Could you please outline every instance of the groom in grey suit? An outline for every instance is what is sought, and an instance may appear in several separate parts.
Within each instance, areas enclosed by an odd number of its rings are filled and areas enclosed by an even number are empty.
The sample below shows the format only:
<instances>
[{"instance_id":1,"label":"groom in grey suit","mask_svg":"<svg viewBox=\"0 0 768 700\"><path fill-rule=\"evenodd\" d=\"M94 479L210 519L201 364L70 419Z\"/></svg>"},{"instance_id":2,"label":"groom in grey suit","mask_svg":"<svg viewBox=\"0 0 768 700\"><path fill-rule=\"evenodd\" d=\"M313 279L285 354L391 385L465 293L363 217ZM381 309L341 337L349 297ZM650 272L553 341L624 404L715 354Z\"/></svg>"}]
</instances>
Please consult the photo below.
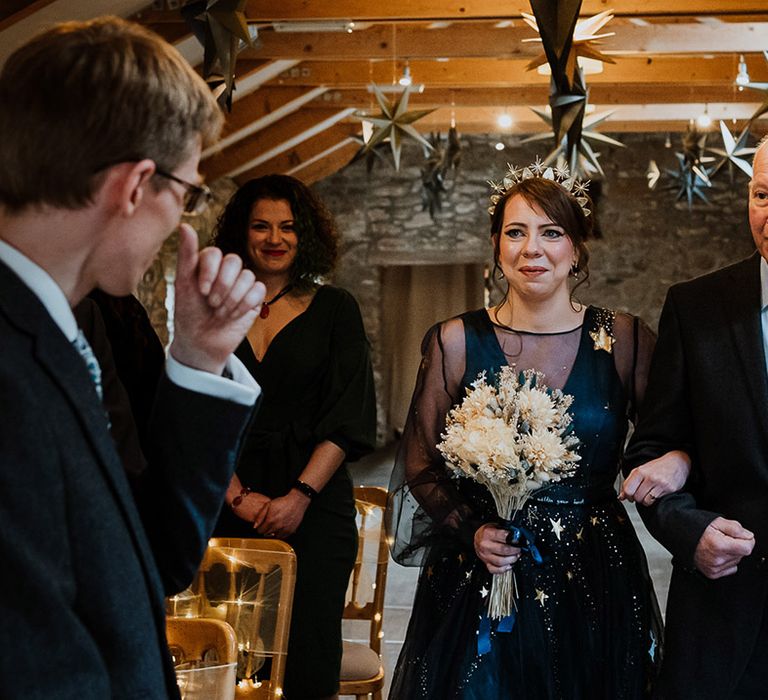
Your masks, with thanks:
<instances>
[{"instance_id":1,"label":"groom in grey suit","mask_svg":"<svg viewBox=\"0 0 768 700\"><path fill-rule=\"evenodd\" d=\"M149 31L115 18L54 26L10 55L0 74L0 533L0 696L10 700L179 698L165 639L164 596L186 587L200 562L234 468L240 438L261 389L231 354L257 316L265 291L236 256L224 256L213 248L198 252L196 234L188 225L181 225L176 288L176 326L149 426L148 466L133 493L111 436L101 394L100 368L79 333L71 308L95 287L117 296L130 294L183 213L200 212L209 194L196 171L202 147L216 137L223 119L205 84L175 50Z\"/></svg>"},{"instance_id":2,"label":"groom in grey suit","mask_svg":"<svg viewBox=\"0 0 768 700\"><path fill-rule=\"evenodd\" d=\"M668 699L689 698L718 700L768 697L768 371L768 144L764 139L756 151L749 193L749 221L757 252L744 261L671 288L660 318L659 333L640 421L627 452L628 467L635 467L674 448L691 454L691 473L684 489L656 500L651 492L640 512L650 531L673 555L673 570L667 606L664 657L657 697Z\"/></svg>"}]
</instances>

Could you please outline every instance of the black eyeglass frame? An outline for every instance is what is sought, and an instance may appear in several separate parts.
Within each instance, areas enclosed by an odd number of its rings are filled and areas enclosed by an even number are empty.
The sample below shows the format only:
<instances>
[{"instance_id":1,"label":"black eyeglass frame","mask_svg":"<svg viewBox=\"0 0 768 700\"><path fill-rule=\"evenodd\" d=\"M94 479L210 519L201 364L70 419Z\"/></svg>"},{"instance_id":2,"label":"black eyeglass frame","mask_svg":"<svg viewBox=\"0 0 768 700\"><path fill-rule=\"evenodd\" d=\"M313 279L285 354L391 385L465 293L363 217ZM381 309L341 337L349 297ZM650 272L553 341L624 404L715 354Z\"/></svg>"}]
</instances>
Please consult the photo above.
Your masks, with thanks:
<instances>
[{"instance_id":1,"label":"black eyeglass frame","mask_svg":"<svg viewBox=\"0 0 768 700\"><path fill-rule=\"evenodd\" d=\"M213 198L213 194L209 187L205 184L197 185L184 180L170 173L157 167L154 174L182 185L185 189L184 204L184 213L191 215L202 213L207 207Z\"/></svg>"}]
</instances>

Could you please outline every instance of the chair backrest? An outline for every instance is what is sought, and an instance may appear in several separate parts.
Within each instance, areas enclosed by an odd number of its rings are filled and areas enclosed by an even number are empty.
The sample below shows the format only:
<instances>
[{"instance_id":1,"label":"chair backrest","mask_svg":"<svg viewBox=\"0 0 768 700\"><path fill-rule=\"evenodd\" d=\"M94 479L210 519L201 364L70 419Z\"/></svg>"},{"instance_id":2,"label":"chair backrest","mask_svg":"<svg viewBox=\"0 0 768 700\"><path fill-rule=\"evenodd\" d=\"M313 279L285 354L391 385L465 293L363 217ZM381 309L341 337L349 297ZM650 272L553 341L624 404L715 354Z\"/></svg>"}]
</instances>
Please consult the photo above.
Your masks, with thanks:
<instances>
[{"instance_id":1,"label":"chair backrest","mask_svg":"<svg viewBox=\"0 0 768 700\"><path fill-rule=\"evenodd\" d=\"M343 617L347 619L366 620L370 621L370 646L377 654L381 654L382 624L389 552L384 517L387 500L387 490L381 487L361 487L354 488L356 503L359 540L357 557L350 580Z\"/></svg>"},{"instance_id":2,"label":"chair backrest","mask_svg":"<svg viewBox=\"0 0 768 700\"><path fill-rule=\"evenodd\" d=\"M269 539L215 538L210 540L202 563L193 584L186 592L169 600L169 613L225 620L234 630L237 640L238 679L237 696L251 698L281 698L296 573L296 559L292 548L285 542Z\"/></svg>"},{"instance_id":3,"label":"chair backrest","mask_svg":"<svg viewBox=\"0 0 768 700\"><path fill-rule=\"evenodd\" d=\"M237 641L233 627L221 620L194 618L168 618L166 622L166 630L169 647L175 664L194 662L212 662L229 663L237 661Z\"/></svg>"}]
</instances>

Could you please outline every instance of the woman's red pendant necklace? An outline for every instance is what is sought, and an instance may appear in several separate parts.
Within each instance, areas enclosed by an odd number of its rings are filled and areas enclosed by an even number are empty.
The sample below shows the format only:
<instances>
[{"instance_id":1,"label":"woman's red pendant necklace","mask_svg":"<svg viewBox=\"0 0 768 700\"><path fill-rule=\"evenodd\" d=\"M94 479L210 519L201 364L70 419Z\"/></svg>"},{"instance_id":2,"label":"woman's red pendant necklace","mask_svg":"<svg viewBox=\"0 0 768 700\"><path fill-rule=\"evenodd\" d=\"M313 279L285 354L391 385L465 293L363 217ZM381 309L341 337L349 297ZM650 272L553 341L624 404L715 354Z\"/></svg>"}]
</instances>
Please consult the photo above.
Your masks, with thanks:
<instances>
[{"instance_id":1,"label":"woman's red pendant necklace","mask_svg":"<svg viewBox=\"0 0 768 700\"><path fill-rule=\"evenodd\" d=\"M291 283L282 288L273 298L268 301L263 302L261 309L259 314L262 319L266 319L269 315L270 311L270 306L292 290L293 284Z\"/></svg>"}]
</instances>

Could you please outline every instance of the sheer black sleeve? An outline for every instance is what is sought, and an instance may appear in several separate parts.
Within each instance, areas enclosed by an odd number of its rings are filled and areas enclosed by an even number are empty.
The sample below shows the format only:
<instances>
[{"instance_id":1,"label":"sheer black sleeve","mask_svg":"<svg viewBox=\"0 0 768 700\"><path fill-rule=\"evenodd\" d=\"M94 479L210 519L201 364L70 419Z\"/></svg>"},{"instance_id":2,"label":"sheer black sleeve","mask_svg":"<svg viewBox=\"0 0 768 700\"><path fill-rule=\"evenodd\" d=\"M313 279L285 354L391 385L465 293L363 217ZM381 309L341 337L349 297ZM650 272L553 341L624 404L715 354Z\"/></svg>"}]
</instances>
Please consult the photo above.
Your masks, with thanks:
<instances>
[{"instance_id":1,"label":"sheer black sleeve","mask_svg":"<svg viewBox=\"0 0 768 700\"><path fill-rule=\"evenodd\" d=\"M457 488L457 482L449 474L437 446L445 427L446 415L453 406L461 400L461 383L465 366L465 346L463 322L459 319L452 319L429 329L422 343L422 359L407 419L390 483L390 500L388 510L388 525L393 558L403 565L420 565L425 550L436 537L458 537L469 545L480 522L463 500Z\"/></svg>"},{"instance_id":2,"label":"sheer black sleeve","mask_svg":"<svg viewBox=\"0 0 768 700\"><path fill-rule=\"evenodd\" d=\"M627 417L634 423L636 422L638 409L645 395L651 360L656 341L656 335L641 318L623 313L617 313L614 322L614 331L616 338L614 346L614 352L615 364L628 398L627 409Z\"/></svg>"}]
</instances>

